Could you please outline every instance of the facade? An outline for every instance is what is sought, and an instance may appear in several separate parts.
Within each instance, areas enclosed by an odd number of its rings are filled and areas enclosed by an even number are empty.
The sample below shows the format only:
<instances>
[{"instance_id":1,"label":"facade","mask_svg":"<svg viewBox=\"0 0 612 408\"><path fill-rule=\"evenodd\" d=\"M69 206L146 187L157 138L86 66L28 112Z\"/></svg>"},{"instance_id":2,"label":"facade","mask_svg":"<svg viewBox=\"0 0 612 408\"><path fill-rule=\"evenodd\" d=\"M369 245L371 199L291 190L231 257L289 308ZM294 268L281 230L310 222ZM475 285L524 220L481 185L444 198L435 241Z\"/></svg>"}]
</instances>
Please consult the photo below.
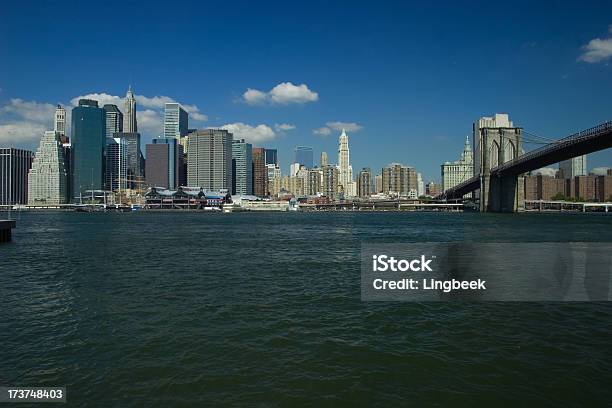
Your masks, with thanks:
<instances>
[{"instance_id":1,"label":"facade","mask_svg":"<svg viewBox=\"0 0 612 408\"><path fill-rule=\"evenodd\" d=\"M62 106L58 104L55 112L54 119L54 131L59 133L61 135L67 136L66 121L66 110Z\"/></svg>"},{"instance_id":2,"label":"facade","mask_svg":"<svg viewBox=\"0 0 612 408\"><path fill-rule=\"evenodd\" d=\"M327 152L323 151L320 156L320 167L323 168L329 165L329 162Z\"/></svg>"},{"instance_id":3,"label":"facade","mask_svg":"<svg viewBox=\"0 0 612 408\"><path fill-rule=\"evenodd\" d=\"M106 138L111 139L115 137L115 133L123 132L123 115L116 105L110 104L106 104L103 108L105 112L106 132Z\"/></svg>"},{"instance_id":4,"label":"facade","mask_svg":"<svg viewBox=\"0 0 612 408\"><path fill-rule=\"evenodd\" d=\"M322 187L321 183L323 178L323 172L321 168L316 168L314 169L310 169L306 170L306 173L304 191L306 195L316 195L322 192Z\"/></svg>"},{"instance_id":5,"label":"facade","mask_svg":"<svg viewBox=\"0 0 612 408\"><path fill-rule=\"evenodd\" d=\"M232 194L249 195L253 195L253 158L252 145L247 143L243 140L234 140L232 146Z\"/></svg>"},{"instance_id":6,"label":"facade","mask_svg":"<svg viewBox=\"0 0 612 408\"><path fill-rule=\"evenodd\" d=\"M566 179L557 178L540 174L535 176L527 176L524 178L525 188L525 200L552 200L557 194L565 195L566 191Z\"/></svg>"},{"instance_id":7,"label":"facade","mask_svg":"<svg viewBox=\"0 0 612 408\"><path fill-rule=\"evenodd\" d=\"M266 164L267 171L268 191L271 196L277 196L280 191L281 187L281 171L279 166L274 164Z\"/></svg>"},{"instance_id":8,"label":"facade","mask_svg":"<svg viewBox=\"0 0 612 408\"><path fill-rule=\"evenodd\" d=\"M403 197L412 197L417 195L418 184L417 183L417 174L414 168L402 165L398 163L392 163L383 169L382 170L382 193L389 195Z\"/></svg>"},{"instance_id":9,"label":"facade","mask_svg":"<svg viewBox=\"0 0 612 408\"><path fill-rule=\"evenodd\" d=\"M358 173L357 190L357 196L361 198L366 198L373 194L372 187L372 173L370 168L364 168Z\"/></svg>"},{"instance_id":10,"label":"facade","mask_svg":"<svg viewBox=\"0 0 612 408\"><path fill-rule=\"evenodd\" d=\"M264 197L268 195L267 186L267 169L265 163L265 148L252 148L253 181L253 194L259 197Z\"/></svg>"},{"instance_id":11,"label":"facade","mask_svg":"<svg viewBox=\"0 0 612 408\"><path fill-rule=\"evenodd\" d=\"M442 190L444 191L457 185L469 179L473 176L474 172L473 154L468 137L466 137L463 151L458 161L450 162L446 162L441 165L441 170Z\"/></svg>"},{"instance_id":12,"label":"facade","mask_svg":"<svg viewBox=\"0 0 612 408\"><path fill-rule=\"evenodd\" d=\"M587 169L587 156L585 155L574 157L574 158L563 161L559 163L559 168L562 173L562 177L568 179L573 179L577 176L585 176L588 174Z\"/></svg>"},{"instance_id":13,"label":"facade","mask_svg":"<svg viewBox=\"0 0 612 408\"><path fill-rule=\"evenodd\" d=\"M302 146L297 146L294 151L294 158L293 163L299 163L304 166L308 168L313 168L313 151L312 147Z\"/></svg>"},{"instance_id":14,"label":"facade","mask_svg":"<svg viewBox=\"0 0 612 408\"><path fill-rule=\"evenodd\" d=\"M192 187L200 187L206 190L214 191L231 190L232 184L232 147L233 135L226 130L218 129L203 129L189 134L188 145L187 184Z\"/></svg>"},{"instance_id":15,"label":"facade","mask_svg":"<svg viewBox=\"0 0 612 408\"><path fill-rule=\"evenodd\" d=\"M128 145L126 140L119 137L107 138L106 153L106 190L115 191L121 192L126 190L128 186Z\"/></svg>"},{"instance_id":16,"label":"facade","mask_svg":"<svg viewBox=\"0 0 612 408\"><path fill-rule=\"evenodd\" d=\"M332 200L339 198L339 172L337 167L328 165L322 168L323 175L322 186L322 191L323 195L324 195Z\"/></svg>"},{"instance_id":17,"label":"facade","mask_svg":"<svg viewBox=\"0 0 612 408\"><path fill-rule=\"evenodd\" d=\"M5 205L27 204L28 200L28 176L34 157L34 153L28 150L11 148L0 148L0 205L7 206Z\"/></svg>"},{"instance_id":18,"label":"facade","mask_svg":"<svg viewBox=\"0 0 612 408\"><path fill-rule=\"evenodd\" d=\"M179 187L182 162L182 147L175 138L159 138L153 139L152 143L146 145L146 152L147 158L145 166L146 184L151 187L161 187L173 190Z\"/></svg>"},{"instance_id":19,"label":"facade","mask_svg":"<svg viewBox=\"0 0 612 408\"><path fill-rule=\"evenodd\" d=\"M164 138L171 138L180 139L188 134L188 114L179 103L165 103L164 120Z\"/></svg>"},{"instance_id":20,"label":"facade","mask_svg":"<svg viewBox=\"0 0 612 408\"><path fill-rule=\"evenodd\" d=\"M116 133L115 136L125 140L127 144L127 170L128 188L132 189L141 188L144 177L144 173L145 161L140 147L141 139L141 135L136 132L122 132L120 133Z\"/></svg>"},{"instance_id":21,"label":"facade","mask_svg":"<svg viewBox=\"0 0 612 408\"><path fill-rule=\"evenodd\" d=\"M40 143L28 175L28 205L54 205L65 204L68 199L68 175L65 163L66 159L64 153L61 143L61 133L54 131L46 131Z\"/></svg>"},{"instance_id":22,"label":"facade","mask_svg":"<svg viewBox=\"0 0 612 408\"><path fill-rule=\"evenodd\" d=\"M125 102L124 107L124 116L123 131L129 133L134 133L138 132L137 126L136 111L136 101L134 96L130 85L126 94Z\"/></svg>"},{"instance_id":23,"label":"facade","mask_svg":"<svg viewBox=\"0 0 612 408\"><path fill-rule=\"evenodd\" d=\"M72 109L71 166L71 182L74 198L80 197L86 194L86 190L103 190L105 185L105 150L106 144L105 111L98 107L98 102L93 100L81 99L78 106Z\"/></svg>"},{"instance_id":24,"label":"facade","mask_svg":"<svg viewBox=\"0 0 612 408\"><path fill-rule=\"evenodd\" d=\"M265 149L265 164L268 165L272 164L277 165L278 165L278 156L277 149Z\"/></svg>"},{"instance_id":25,"label":"facade","mask_svg":"<svg viewBox=\"0 0 612 408\"><path fill-rule=\"evenodd\" d=\"M431 197L435 197L439 195L442 191L441 190L441 185L437 184L432 181L429 181L431 182L427 184L426 189L426 195Z\"/></svg>"},{"instance_id":26,"label":"facade","mask_svg":"<svg viewBox=\"0 0 612 408\"><path fill-rule=\"evenodd\" d=\"M346 197L350 197L355 195L353 184L352 186L353 180L352 166L350 164L350 155L348 143L348 136L343 128L339 141L338 157L339 179L340 190L344 191Z\"/></svg>"}]
</instances>

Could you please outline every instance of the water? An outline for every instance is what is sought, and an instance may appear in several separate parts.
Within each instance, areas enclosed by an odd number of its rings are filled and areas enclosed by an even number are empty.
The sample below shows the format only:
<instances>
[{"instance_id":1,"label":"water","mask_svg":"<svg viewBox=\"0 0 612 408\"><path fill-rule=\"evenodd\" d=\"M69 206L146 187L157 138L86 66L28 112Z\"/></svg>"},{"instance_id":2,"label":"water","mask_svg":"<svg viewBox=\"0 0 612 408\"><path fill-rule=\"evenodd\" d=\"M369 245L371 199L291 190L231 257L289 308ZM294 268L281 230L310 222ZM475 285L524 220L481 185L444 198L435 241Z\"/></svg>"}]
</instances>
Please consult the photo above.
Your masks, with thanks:
<instances>
[{"instance_id":1,"label":"water","mask_svg":"<svg viewBox=\"0 0 612 408\"><path fill-rule=\"evenodd\" d=\"M494 404L520 402L542 405L607 405L612 381L612 305L605 303L365 303L360 300L359 248L361 242L502 241L508 242L579 241L612 242L612 217L592 215L533 214L504 215L429 213L275 213L271 214L144 213L21 213L13 243L0 246L0 385L67 386L69 406L132 407L226 405L321 405Z\"/></svg>"}]
</instances>

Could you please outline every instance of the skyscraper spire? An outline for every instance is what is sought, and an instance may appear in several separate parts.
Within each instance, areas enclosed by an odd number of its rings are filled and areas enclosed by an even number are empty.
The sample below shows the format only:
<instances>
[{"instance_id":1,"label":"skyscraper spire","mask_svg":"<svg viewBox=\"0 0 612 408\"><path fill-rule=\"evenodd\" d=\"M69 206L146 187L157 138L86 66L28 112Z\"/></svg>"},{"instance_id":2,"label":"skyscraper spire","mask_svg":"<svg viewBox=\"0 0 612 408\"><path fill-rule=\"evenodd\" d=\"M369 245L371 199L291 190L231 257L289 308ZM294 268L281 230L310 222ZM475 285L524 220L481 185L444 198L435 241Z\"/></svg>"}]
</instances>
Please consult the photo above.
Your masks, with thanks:
<instances>
[{"instance_id":1,"label":"skyscraper spire","mask_svg":"<svg viewBox=\"0 0 612 408\"><path fill-rule=\"evenodd\" d=\"M339 138L338 160L339 176L339 184L341 185L346 196L354 196L354 185L353 181L352 168L350 165L350 157L348 143L348 136L344 128Z\"/></svg>"},{"instance_id":2,"label":"skyscraper spire","mask_svg":"<svg viewBox=\"0 0 612 408\"><path fill-rule=\"evenodd\" d=\"M125 107L124 120L123 131L126 132L133 133L137 132L136 107L136 101L132 91L131 84L130 84L127 91L125 101Z\"/></svg>"}]
</instances>

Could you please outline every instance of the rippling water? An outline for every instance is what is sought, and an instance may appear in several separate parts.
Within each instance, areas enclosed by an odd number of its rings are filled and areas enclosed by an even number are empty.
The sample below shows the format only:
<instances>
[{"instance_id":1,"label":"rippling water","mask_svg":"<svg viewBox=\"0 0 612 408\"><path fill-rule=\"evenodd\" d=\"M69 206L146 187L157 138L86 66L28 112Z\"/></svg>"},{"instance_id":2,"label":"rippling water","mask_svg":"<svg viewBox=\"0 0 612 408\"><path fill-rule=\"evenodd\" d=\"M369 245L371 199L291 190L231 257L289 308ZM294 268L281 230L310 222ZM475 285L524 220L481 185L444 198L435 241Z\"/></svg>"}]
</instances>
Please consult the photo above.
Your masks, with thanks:
<instances>
[{"instance_id":1,"label":"rippling water","mask_svg":"<svg viewBox=\"0 0 612 408\"><path fill-rule=\"evenodd\" d=\"M517 402L545 405L608 404L612 379L612 305L608 303L365 303L360 301L360 242L480 241L484 242L599 241L612 242L612 216L534 214L504 215L428 213L277 213L271 214L143 213L22 213L12 243L0 246L0 385L67 386L69 406L90 406L313 405L396 405L434 403L493 404Z\"/></svg>"}]
</instances>

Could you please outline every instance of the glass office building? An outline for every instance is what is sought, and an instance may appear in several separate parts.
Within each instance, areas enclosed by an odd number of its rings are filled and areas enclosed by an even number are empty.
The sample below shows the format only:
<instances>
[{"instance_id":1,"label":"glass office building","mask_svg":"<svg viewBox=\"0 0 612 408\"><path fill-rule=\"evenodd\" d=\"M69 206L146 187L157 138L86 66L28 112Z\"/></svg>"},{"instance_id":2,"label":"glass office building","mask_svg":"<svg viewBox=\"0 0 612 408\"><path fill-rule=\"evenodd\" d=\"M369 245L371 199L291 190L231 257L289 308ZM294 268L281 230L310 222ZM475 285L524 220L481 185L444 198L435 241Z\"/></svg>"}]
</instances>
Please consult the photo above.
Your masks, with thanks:
<instances>
[{"instance_id":1,"label":"glass office building","mask_svg":"<svg viewBox=\"0 0 612 408\"><path fill-rule=\"evenodd\" d=\"M294 159L293 163L298 163L308 168L313 168L313 151L312 147L302 146L297 146L294 151Z\"/></svg>"},{"instance_id":2,"label":"glass office building","mask_svg":"<svg viewBox=\"0 0 612 408\"><path fill-rule=\"evenodd\" d=\"M247 195L253 195L253 178L252 145L242 140L234 140L232 146L232 194Z\"/></svg>"},{"instance_id":3,"label":"glass office building","mask_svg":"<svg viewBox=\"0 0 612 408\"><path fill-rule=\"evenodd\" d=\"M188 114L179 103L165 103L164 122L164 138L173 138L177 139L188 134Z\"/></svg>"},{"instance_id":4,"label":"glass office building","mask_svg":"<svg viewBox=\"0 0 612 408\"><path fill-rule=\"evenodd\" d=\"M104 109L98 107L98 102L94 100L81 99L78 106L72 109L72 146L71 153L72 159L71 168L73 193L76 200L85 195L87 190L102 190L105 186L105 162L106 130L105 113Z\"/></svg>"},{"instance_id":5,"label":"glass office building","mask_svg":"<svg viewBox=\"0 0 612 408\"><path fill-rule=\"evenodd\" d=\"M271 164L278 165L278 158L277 149L265 149L265 164L267 165Z\"/></svg>"}]
</instances>

